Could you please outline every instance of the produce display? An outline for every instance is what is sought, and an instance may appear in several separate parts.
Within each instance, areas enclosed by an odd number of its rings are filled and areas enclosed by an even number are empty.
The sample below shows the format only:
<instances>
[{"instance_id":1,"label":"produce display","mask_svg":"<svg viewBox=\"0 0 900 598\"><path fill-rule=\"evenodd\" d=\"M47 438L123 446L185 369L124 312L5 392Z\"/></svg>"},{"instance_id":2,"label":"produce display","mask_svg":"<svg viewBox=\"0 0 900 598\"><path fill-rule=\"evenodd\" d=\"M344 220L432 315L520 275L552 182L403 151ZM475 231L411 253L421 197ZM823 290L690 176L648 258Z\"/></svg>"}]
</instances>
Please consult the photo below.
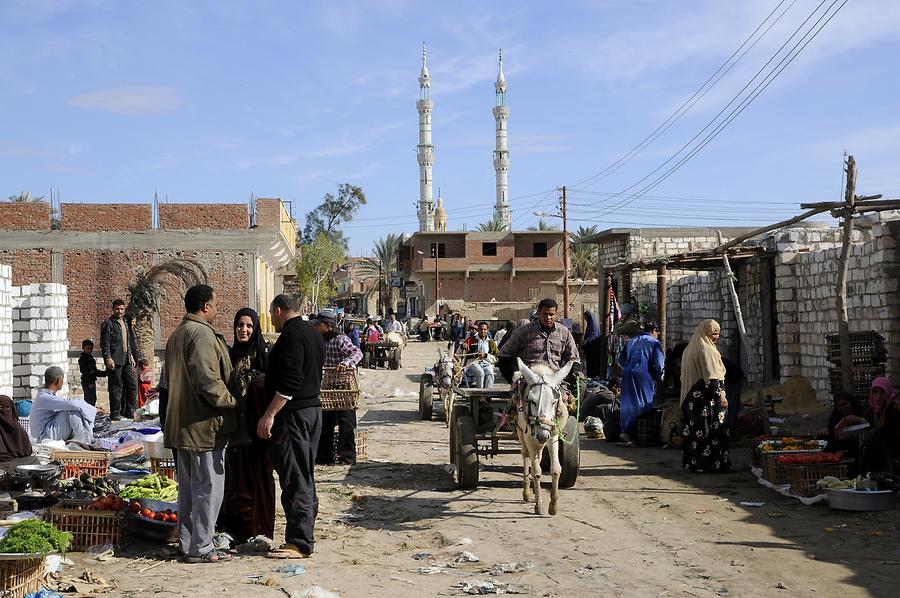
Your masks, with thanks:
<instances>
[{"instance_id":1,"label":"produce display","mask_svg":"<svg viewBox=\"0 0 900 598\"><path fill-rule=\"evenodd\" d=\"M760 450L764 452L781 451L791 451L822 450L827 443L823 441L788 437L769 439L764 440L760 446Z\"/></svg>"},{"instance_id":2,"label":"produce display","mask_svg":"<svg viewBox=\"0 0 900 598\"><path fill-rule=\"evenodd\" d=\"M168 523L177 523L178 519L177 514L170 509L160 512L155 512L149 508L143 507L136 501L132 503L131 508L135 514L144 518L156 521Z\"/></svg>"},{"instance_id":3,"label":"produce display","mask_svg":"<svg viewBox=\"0 0 900 598\"><path fill-rule=\"evenodd\" d=\"M85 508L85 510L92 511L122 511L128 508L128 502L120 497L115 495L109 494L96 500Z\"/></svg>"},{"instance_id":4,"label":"produce display","mask_svg":"<svg viewBox=\"0 0 900 598\"><path fill-rule=\"evenodd\" d=\"M151 474L126 485L122 491L118 493L123 499L150 499L168 502L173 502L177 500L178 493L177 486L177 482L156 474Z\"/></svg>"},{"instance_id":5,"label":"produce display","mask_svg":"<svg viewBox=\"0 0 900 598\"><path fill-rule=\"evenodd\" d=\"M83 472L79 477L64 480L60 482L59 490L52 493L55 498L65 498L72 499L91 500L109 495L114 495L118 493L119 489L119 483L108 477L104 477L100 476L92 477Z\"/></svg>"},{"instance_id":6,"label":"produce display","mask_svg":"<svg viewBox=\"0 0 900 598\"><path fill-rule=\"evenodd\" d=\"M46 554L54 552L66 553L72 539L72 534L61 531L49 523L38 520L27 520L12 525L4 537L0 541L0 553L37 553Z\"/></svg>"},{"instance_id":7,"label":"produce display","mask_svg":"<svg viewBox=\"0 0 900 598\"><path fill-rule=\"evenodd\" d=\"M798 464L805 465L818 464L837 463L843 461L843 457L837 453L819 452L805 453L779 455L777 459L779 463L788 464Z\"/></svg>"}]
</instances>

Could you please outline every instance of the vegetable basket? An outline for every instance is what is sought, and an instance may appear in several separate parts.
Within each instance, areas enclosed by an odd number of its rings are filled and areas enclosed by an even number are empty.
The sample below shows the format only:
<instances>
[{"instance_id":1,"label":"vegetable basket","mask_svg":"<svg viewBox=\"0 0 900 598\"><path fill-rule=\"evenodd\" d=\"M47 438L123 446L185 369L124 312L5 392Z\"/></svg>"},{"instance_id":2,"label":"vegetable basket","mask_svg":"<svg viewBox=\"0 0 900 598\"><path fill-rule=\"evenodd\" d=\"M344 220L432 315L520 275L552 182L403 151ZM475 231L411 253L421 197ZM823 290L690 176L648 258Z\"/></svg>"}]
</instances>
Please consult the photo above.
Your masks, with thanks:
<instances>
[{"instance_id":1,"label":"vegetable basket","mask_svg":"<svg viewBox=\"0 0 900 598\"><path fill-rule=\"evenodd\" d=\"M335 368L324 368L320 396L323 411L356 410L359 404L360 392L355 370L351 369L339 371Z\"/></svg>"},{"instance_id":2,"label":"vegetable basket","mask_svg":"<svg viewBox=\"0 0 900 598\"><path fill-rule=\"evenodd\" d=\"M93 546L107 544L118 545L121 540L121 536L124 519L124 512L111 510L85 510L94 501L70 500L64 500L47 510L47 520L58 529L72 534L71 550L77 552L84 551Z\"/></svg>"},{"instance_id":3,"label":"vegetable basket","mask_svg":"<svg viewBox=\"0 0 900 598\"><path fill-rule=\"evenodd\" d=\"M0 596L11 598L22 598L40 589L44 566L44 556L40 554L0 554Z\"/></svg>"},{"instance_id":4,"label":"vegetable basket","mask_svg":"<svg viewBox=\"0 0 900 598\"><path fill-rule=\"evenodd\" d=\"M823 493L817 487L817 482L823 478L829 476L841 479L846 479L848 475L848 464L852 463L852 458L834 463L799 464L795 463L779 463L786 480L790 485L791 492L795 495L803 497L811 497Z\"/></svg>"},{"instance_id":5,"label":"vegetable basket","mask_svg":"<svg viewBox=\"0 0 900 598\"><path fill-rule=\"evenodd\" d=\"M83 473L87 473L91 477L99 476L104 477L108 476L109 472L110 458L110 453L103 451L66 451L56 450L52 452L51 460L59 462L62 466L62 472L61 479L67 479L79 476Z\"/></svg>"},{"instance_id":6,"label":"vegetable basket","mask_svg":"<svg viewBox=\"0 0 900 598\"><path fill-rule=\"evenodd\" d=\"M177 542L179 524L175 522L168 522L152 520L132 512L130 518L129 529L132 534L149 540L167 543ZM139 499L135 501L143 508L147 508L155 512L162 512L168 509L177 513L177 503L173 503L148 499Z\"/></svg>"}]
</instances>

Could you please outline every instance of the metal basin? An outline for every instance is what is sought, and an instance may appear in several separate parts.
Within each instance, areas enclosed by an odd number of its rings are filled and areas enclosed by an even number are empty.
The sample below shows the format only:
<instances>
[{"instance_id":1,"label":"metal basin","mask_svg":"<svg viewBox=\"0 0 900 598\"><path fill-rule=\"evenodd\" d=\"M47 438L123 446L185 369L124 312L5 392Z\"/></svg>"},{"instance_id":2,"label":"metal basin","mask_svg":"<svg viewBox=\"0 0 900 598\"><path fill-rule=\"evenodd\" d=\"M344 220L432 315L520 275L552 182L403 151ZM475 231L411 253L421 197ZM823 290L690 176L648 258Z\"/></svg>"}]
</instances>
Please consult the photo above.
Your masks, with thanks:
<instances>
[{"instance_id":1,"label":"metal basin","mask_svg":"<svg viewBox=\"0 0 900 598\"><path fill-rule=\"evenodd\" d=\"M893 492L888 490L878 491L862 491L846 489L834 489L828 488L827 493L829 505L833 509L857 511L876 511L889 510L896 507L896 498Z\"/></svg>"},{"instance_id":2,"label":"metal basin","mask_svg":"<svg viewBox=\"0 0 900 598\"><path fill-rule=\"evenodd\" d=\"M36 478L49 478L59 474L59 466L52 464L34 464L32 465L20 465L16 467L16 471L22 474Z\"/></svg>"}]
</instances>

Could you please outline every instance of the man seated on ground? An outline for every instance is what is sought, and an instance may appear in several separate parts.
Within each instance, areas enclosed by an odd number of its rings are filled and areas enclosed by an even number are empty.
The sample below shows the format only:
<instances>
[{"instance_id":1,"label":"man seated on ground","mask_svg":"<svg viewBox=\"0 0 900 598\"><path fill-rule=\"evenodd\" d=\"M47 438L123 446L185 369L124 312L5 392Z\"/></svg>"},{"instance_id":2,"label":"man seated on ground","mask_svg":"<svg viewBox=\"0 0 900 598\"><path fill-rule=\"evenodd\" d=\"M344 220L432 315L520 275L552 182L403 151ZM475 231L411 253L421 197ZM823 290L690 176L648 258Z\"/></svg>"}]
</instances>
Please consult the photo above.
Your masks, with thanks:
<instances>
[{"instance_id":1,"label":"man seated on ground","mask_svg":"<svg viewBox=\"0 0 900 598\"><path fill-rule=\"evenodd\" d=\"M45 384L38 392L32 407L30 418L30 430L38 442L49 440L75 441L89 443L93 440L93 427L97 409L80 398L65 398L57 394L64 384L64 371L55 365L44 371Z\"/></svg>"},{"instance_id":2,"label":"man seated on ground","mask_svg":"<svg viewBox=\"0 0 900 598\"><path fill-rule=\"evenodd\" d=\"M490 338L488 323L480 321L477 334L468 338L465 346L466 358L474 358L466 367L466 374L472 376L474 382L473 386L477 388L490 388L494 381L494 367L499 351L494 340Z\"/></svg>"}]
</instances>

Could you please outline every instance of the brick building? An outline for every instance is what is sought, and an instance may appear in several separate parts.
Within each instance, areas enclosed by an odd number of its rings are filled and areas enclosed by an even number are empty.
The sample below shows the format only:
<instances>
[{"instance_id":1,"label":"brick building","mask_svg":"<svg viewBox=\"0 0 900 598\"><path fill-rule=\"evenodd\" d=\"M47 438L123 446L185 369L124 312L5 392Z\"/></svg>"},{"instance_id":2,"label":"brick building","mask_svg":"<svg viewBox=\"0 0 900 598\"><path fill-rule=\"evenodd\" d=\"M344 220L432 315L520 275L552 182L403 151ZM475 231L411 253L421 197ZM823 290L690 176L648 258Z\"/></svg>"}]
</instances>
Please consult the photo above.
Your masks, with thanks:
<instances>
[{"instance_id":1,"label":"brick building","mask_svg":"<svg viewBox=\"0 0 900 598\"><path fill-rule=\"evenodd\" d=\"M118 297L127 298L127 288L137 272L172 258L192 258L204 266L219 297L219 317L215 325L229 340L232 336L231 317L238 308L249 306L260 312L263 328L272 330L267 313L268 302L283 289L282 277L289 273L295 256L296 226L280 199L257 199L249 210L247 204L160 204L155 211L151 204L61 204L60 209L60 230L51 230L50 205L43 203L0 203L0 263L12 267L12 284L17 286L48 282L64 284L68 289L68 345L73 350L79 349L82 338L99 338L100 324L111 312L111 300ZM156 344L160 349L183 315L182 294L173 292L162 300Z\"/></svg>"},{"instance_id":2,"label":"brick building","mask_svg":"<svg viewBox=\"0 0 900 598\"><path fill-rule=\"evenodd\" d=\"M417 233L400 243L400 269L408 315L435 314L435 270L437 270L440 303L458 300L469 303L533 303L547 292L548 283L561 294L561 279L563 270L562 249L562 231L485 232L447 231L426 231Z\"/></svg>"}]
</instances>

